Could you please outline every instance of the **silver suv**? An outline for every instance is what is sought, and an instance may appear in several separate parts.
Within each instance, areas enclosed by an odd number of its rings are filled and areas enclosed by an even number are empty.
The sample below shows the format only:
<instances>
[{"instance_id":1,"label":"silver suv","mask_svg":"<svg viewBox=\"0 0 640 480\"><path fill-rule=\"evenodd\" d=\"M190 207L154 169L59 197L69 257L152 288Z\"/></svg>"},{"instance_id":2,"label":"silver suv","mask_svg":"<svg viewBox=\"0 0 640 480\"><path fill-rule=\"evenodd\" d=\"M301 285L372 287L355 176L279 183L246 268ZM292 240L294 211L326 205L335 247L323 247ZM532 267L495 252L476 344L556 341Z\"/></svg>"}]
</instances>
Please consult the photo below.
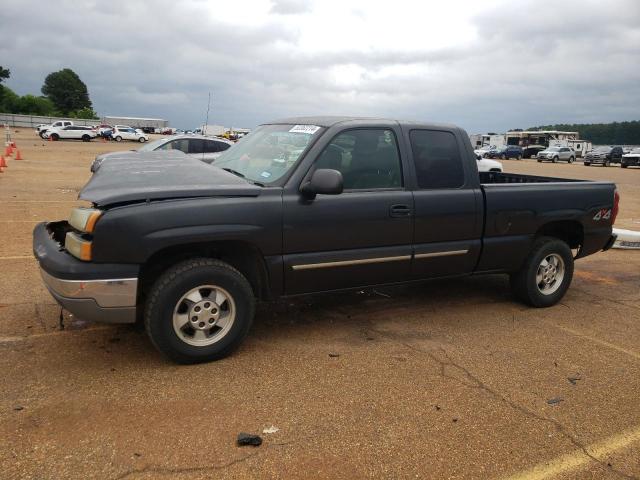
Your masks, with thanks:
<instances>
[{"instance_id":1,"label":"silver suv","mask_svg":"<svg viewBox=\"0 0 640 480\"><path fill-rule=\"evenodd\" d=\"M553 147L550 147L538 153L536 156L538 162L546 161L550 161L554 163L560 160L565 161L572 163L575 159L576 155L573 149L569 147L562 147L557 146Z\"/></svg>"}]
</instances>

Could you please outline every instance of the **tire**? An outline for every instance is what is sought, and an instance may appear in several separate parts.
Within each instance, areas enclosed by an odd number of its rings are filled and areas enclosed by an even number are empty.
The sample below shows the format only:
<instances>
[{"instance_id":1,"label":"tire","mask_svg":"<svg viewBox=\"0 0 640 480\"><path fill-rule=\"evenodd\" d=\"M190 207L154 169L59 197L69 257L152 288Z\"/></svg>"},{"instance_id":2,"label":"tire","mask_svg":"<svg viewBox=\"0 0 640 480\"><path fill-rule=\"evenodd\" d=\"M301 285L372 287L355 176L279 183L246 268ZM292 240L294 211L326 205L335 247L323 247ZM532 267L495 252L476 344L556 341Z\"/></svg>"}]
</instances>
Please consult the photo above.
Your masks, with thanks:
<instances>
[{"instance_id":1,"label":"tire","mask_svg":"<svg viewBox=\"0 0 640 480\"><path fill-rule=\"evenodd\" d=\"M575 160L575 158L574 157L570 157L568 161L569 164L573 163Z\"/></svg>"},{"instance_id":2,"label":"tire","mask_svg":"<svg viewBox=\"0 0 640 480\"><path fill-rule=\"evenodd\" d=\"M558 158L556 155L554 158L553 156L552 163L557 163L558 159Z\"/></svg>"},{"instance_id":3,"label":"tire","mask_svg":"<svg viewBox=\"0 0 640 480\"><path fill-rule=\"evenodd\" d=\"M55 133L52 133L50 136L53 141L58 141L59 139L59 135Z\"/></svg>"},{"instance_id":4,"label":"tire","mask_svg":"<svg viewBox=\"0 0 640 480\"><path fill-rule=\"evenodd\" d=\"M115 139L117 142L121 142L122 141L122 137L120 136L116 136Z\"/></svg>"},{"instance_id":5,"label":"tire","mask_svg":"<svg viewBox=\"0 0 640 480\"><path fill-rule=\"evenodd\" d=\"M565 294L571 283L574 269L573 257L569 246L562 240L551 237L539 237L535 242L524 264L520 270L509 277L513 294L521 301L531 306L539 308L549 307L557 303ZM553 274L553 270L545 272L545 261L547 266L555 268L556 274ZM558 263L555 267L547 260L553 258ZM544 283L551 278L555 278L552 283ZM543 293L544 289L548 293Z\"/></svg>"},{"instance_id":6,"label":"tire","mask_svg":"<svg viewBox=\"0 0 640 480\"><path fill-rule=\"evenodd\" d=\"M589 166L592 164L589 162L584 162L584 166Z\"/></svg>"},{"instance_id":7,"label":"tire","mask_svg":"<svg viewBox=\"0 0 640 480\"><path fill-rule=\"evenodd\" d=\"M146 141L144 137L141 137L138 139L139 143L145 143L145 141Z\"/></svg>"},{"instance_id":8,"label":"tire","mask_svg":"<svg viewBox=\"0 0 640 480\"><path fill-rule=\"evenodd\" d=\"M609 160L605 160L603 164L604 167L609 167L611 165L611 161Z\"/></svg>"},{"instance_id":9,"label":"tire","mask_svg":"<svg viewBox=\"0 0 640 480\"><path fill-rule=\"evenodd\" d=\"M245 277L238 271L228 264L219 260L207 258L197 258L184 261L169 268L155 282L149 292L145 307L144 317L145 329L154 346L167 357L177 363L190 364L205 362L220 359L229 355L238 347L250 329L255 311L255 300L251 286ZM207 324L214 320L208 316L216 316L212 328ZM177 325L183 322L183 328L174 327L174 318ZM201 299L195 302L185 298L188 293L194 300ZM227 324L218 324L226 316ZM218 300L221 294L224 300ZM204 345L193 344L200 342Z\"/></svg>"},{"instance_id":10,"label":"tire","mask_svg":"<svg viewBox=\"0 0 640 480\"><path fill-rule=\"evenodd\" d=\"M521 156L520 154L516 156L517 160L521 160L522 158L522 154Z\"/></svg>"},{"instance_id":11,"label":"tire","mask_svg":"<svg viewBox=\"0 0 640 480\"><path fill-rule=\"evenodd\" d=\"M506 156L507 155L503 154L501 156L500 154L500 159L505 160L506 160Z\"/></svg>"},{"instance_id":12,"label":"tire","mask_svg":"<svg viewBox=\"0 0 640 480\"><path fill-rule=\"evenodd\" d=\"M538 163L542 163L542 159L537 159L537 161Z\"/></svg>"},{"instance_id":13,"label":"tire","mask_svg":"<svg viewBox=\"0 0 640 480\"><path fill-rule=\"evenodd\" d=\"M629 165L623 164L621 164L621 168L627 168L628 166Z\"/></svg>"},{"instance_id":14,"label":"tire","mask_svg":"<svg viewBox=\"0 0 640 480\"><path fill-rule=\"evenodd\" d=\"M91 139L92 138L88 135L83 135L82 137L82 141L85 142L89 142Z\"/></svg>"}]
</instances>

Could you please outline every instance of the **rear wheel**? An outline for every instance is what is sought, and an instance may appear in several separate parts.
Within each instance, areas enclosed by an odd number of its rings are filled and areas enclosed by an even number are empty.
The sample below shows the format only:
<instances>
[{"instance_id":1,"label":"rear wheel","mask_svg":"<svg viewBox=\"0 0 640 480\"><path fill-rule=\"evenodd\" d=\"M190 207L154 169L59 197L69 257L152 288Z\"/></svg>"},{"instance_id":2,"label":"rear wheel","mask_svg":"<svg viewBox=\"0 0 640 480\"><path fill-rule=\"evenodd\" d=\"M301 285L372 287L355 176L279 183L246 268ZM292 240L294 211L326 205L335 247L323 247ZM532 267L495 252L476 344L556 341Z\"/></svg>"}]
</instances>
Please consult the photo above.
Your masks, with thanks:
<instances>
[{"instance_id":1,"label":"rear wheel","mask_svg":"<svg viewBox=\"0 0 640 480\"><path fill-rule=\"evenodd\" d=\"M141 137L137 140L141 143L144 143L146 141L144 137Z\"/></svg>"},{"instance_id":2,"label":"rear wheel","mask_svg":"<svg viewBox=\"0 0 640 480\"><path fill-rule=\"evenodd\" d=\"M540 237L535 242L528 257L521 269L510 277L512 291L517 298L533 307L548 307L557 303L565 294L572 280L574 266L572 253L569 247L564 241L550 237Z\"/></svg>"},{"instance_id":3,"label":"rear wheel","mask_svg":"<svg viewBox=\"0 0 640 480\"><path fill-rule=\"evenodd\" d=\"M218 260L206 258L199 258L178 263L163 273L154 284L150 291L146 305L144 317L146 330L154 346L173 361L185 364L205 362L222 358L228 355L239 345L246 335L252 323L255 309L255 301L250 284L242 274L230 265Z\"/></svg>"},{"instance_id":4,"label":"rear wheel","mask_svg":"<svg viewBox=\"0 0 640 480\"><path fill-rule=\"evenodd\" d=\"M575 159L573 156L569 158L568 163L573 163Z\"/></svg>"},{"instance_id":5,"label":"rear wheel","mask_svg":"<svg viewBox=\"0 0 640 480\"><path fill-rule=\"evenodd\" d=\"M553 156L552 162L555 163L558 161L558 157L556 155L554 158Z\"/></svg>"},{"instance_id":6,"label":"rear wheel","mask_svg":"<svg viewBox=\"0 0 640 480\"><path fill-rule=\"evenodd\" d=\"M82 137L82 141L87 142L89 142L91 139L92 138L88 135L83 135Z\"/></svg>"}]
</instances>

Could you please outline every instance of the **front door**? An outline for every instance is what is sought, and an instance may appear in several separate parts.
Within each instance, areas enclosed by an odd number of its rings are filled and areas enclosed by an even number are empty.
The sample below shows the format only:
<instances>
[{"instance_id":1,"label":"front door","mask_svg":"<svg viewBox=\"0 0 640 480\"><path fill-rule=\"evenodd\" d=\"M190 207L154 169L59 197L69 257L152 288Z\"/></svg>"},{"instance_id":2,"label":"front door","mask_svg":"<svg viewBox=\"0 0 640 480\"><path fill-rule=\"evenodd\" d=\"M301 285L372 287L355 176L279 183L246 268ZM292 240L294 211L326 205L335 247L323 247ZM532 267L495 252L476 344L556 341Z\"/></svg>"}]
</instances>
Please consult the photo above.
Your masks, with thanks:
<instances>
[{"instance_id":1,"label":"front door","mask_svg":"<svg viewBox=\"0 0 640 480\"><path fill-rule=\"evenodd\" d=\"M393 128L367 128L346 130L336 134L315 161L312 170L323 168L334 169L343 173L344 193L337 195L318 195L311 201L296 192L284 194L283 238L285 289L286 294L305 293L404 281L409 277L412 256L413 204L412 192L405 190L397 138L399 133Z\"/></svg>"}]
</instances>

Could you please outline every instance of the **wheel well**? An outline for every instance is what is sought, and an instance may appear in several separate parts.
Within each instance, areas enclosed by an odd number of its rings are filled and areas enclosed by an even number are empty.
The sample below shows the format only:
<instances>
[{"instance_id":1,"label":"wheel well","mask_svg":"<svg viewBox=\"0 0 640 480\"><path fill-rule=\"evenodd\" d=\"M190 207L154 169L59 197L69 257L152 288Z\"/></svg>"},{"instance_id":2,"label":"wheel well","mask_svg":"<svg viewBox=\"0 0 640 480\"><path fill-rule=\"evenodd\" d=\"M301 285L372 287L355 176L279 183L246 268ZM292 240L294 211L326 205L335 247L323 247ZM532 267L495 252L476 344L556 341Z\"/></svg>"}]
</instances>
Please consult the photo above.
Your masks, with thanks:
<instances>
[{"instance_id":1,"label":"wheel well","mask_svg":"<svg viewBox=\"0 0 640 480\"><path fill-rule=\"evenodd\" d=\"M557 221L546 224L539 228L536 234L538 236L548 236L557 238L564 241L573 249L579 248L583 244L584 238L584 231L582 225L576 221Z\"/></svg>"},{"instance_id":2,"label":"wheel well","mask_svg":"<svg viewBox=\"0 0 640 480\"><path fill-rule=\"evenodd\" d=\"M203 257L214 258L224 261L235 268L247 278L257 298L265 299L269 298L269 279L263 256L257 247L245 242L231 241L196 243L169 247L154 253L142 266L140 274L141 293L143 297L160 275L169 267L179 262L192 258Z\"/></svg>"}]
</instances>

